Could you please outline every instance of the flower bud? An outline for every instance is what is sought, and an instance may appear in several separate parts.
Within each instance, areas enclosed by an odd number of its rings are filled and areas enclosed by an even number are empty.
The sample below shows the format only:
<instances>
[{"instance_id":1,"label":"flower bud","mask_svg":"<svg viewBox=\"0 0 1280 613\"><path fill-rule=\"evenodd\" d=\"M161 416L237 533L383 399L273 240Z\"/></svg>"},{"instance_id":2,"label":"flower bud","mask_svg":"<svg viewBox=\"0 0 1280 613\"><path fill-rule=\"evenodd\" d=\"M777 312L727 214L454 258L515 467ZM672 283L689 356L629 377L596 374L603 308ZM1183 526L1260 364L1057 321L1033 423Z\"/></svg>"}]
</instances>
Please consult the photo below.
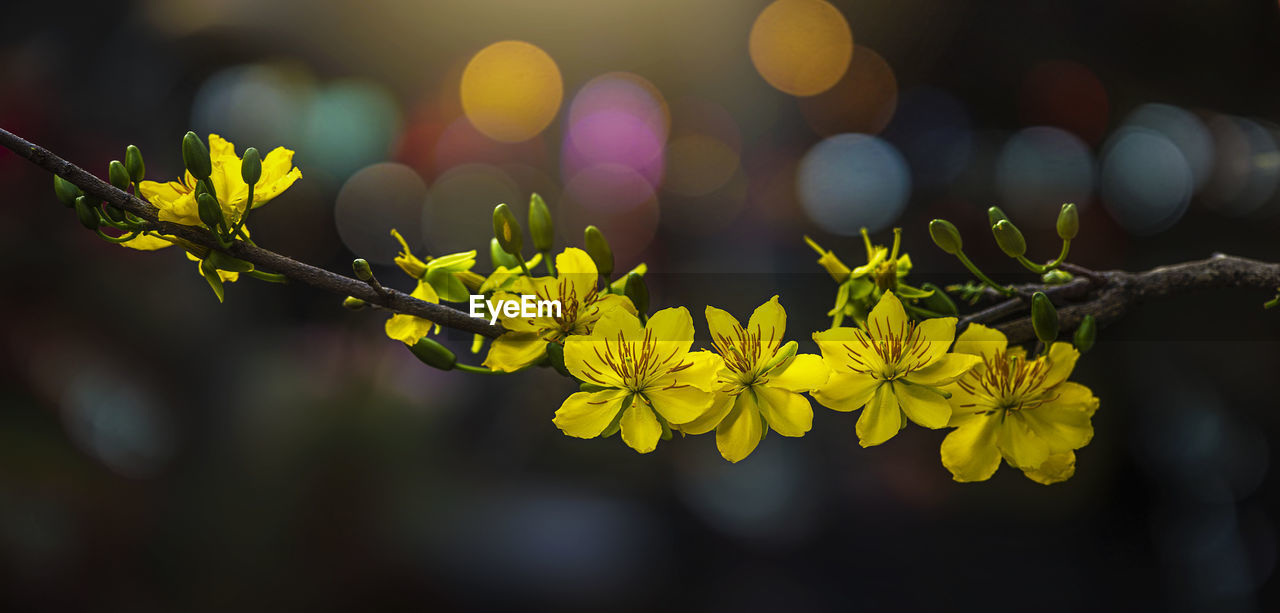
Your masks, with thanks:
<instances>
[{"instance_id":1,"label":"flower bud","mask_svg":"<svg viewBox=\"0 0 1280 613\"><path fill-rule=\"evenodd\" d=\"M1004 220L1008 220L1008 218L1002 210L998 207L992 205L987 212L989 221L989 225L994 226L1000 221Z\"/></svg>"},{"instance_id":2,"label":"flower bud","mask_svg":"<svg viewBox=\"0 0 1280 613\"><path fill-rule=\"evenodd\" d=\"M523 243L522 230L507 204L502 203L495 208L493 214L493 224L494 234L503 251L519 258L522 251Z\"/></svg>"},{"instance_id":3,"label":"flower bud","mask_svg":"<svg viewBox=\"0 0 1280 613\"><path fill-rule=\"evenodd\" d=\"M562 345L554 342L548 342L546 346L546 353L548 357L548 361L553 368L560 374L567 377L572 376L565 365L564 358L564 349Z\"/></svg>"},{"instance_id":4,"label":"flower bud","mask_svg":"<svg viewBox=\"0 0 1280 613\"><path fill-rule=\"evenodd\" d=\"M359 280L367 282L373 279L374 275L368 262L362 258L356 258L352 263L354 273Z\"/></svg>"},{"instance_id":5,"label":"flower bud","mask_svg":"<svg viewBox=\"0 0 1280 613\"><path fill-rule=\"evenodd\" d=\"M1096 321L1093 315L1085 315L1074 334L1073 343L1077 350L1083 354L1091 349L1094 344L1096 337Z\"/></svg>"},{"instance_id":6,"label":"flower bud","mask_svg":"<svg viewBox=\"0 0 1280 613\"><path fill-rule=\"evenodd\" d=\"M1060 269L1053 269L1042 274L1042 282L1048 285L1061 285L1070 281L1075 277L1070 273Z\"/></svg>"},{"instance_id":7,"label":"flower bud","mask_svg":"<svg viewBox=\"0 0 1280 613\"><path fill-rule=\"evenodd\" d=\"M242 159L241 172L242 178L247 185L254 186L259 180L261 176L261 156L256 148L250 147L245 150Z\"/></svg>"},{"instance_id":8,"label":"flower bud","mask_svg":"<svg viewBox=\"0 0 1280 613\"><path fill-rule=\"evenodd\" d=\"M109 183L118 189L123 190L127 190L131 182L129 174L125 168L124 164L117 160L113 160L109 163L108 172Z\"/></svg>"},{"instance_id":9,"label":"flower bud","mask_svg":"<svg viewBox=\"0 0 1280 613\"><path fill-rule=\"evenodd\" d=\"M614 266L614 257L609 244L600 230L593 224L584 229L584 242L585 250L596 265L599 273L607 278L611 276Z\"/></svg>"},{"instance_id":10,"label":"flower bud","mask_svg":"<svg viewBox=\"0 0 1280 613\"><path fill-rule=\"evenodd\" d=\"M962 240L957 228L951 222L941 219L933 219L929 225L929 232L932 239L938 247L948 254L956 254L962 250Z\"/></svg>"},{"instance_id":11,"label":"flower bud","mask_svg":"<svg viewBox=\"0 0 1280 613\"><path fill-rule=\"evenodd\" d=\"M411 352L422 362L437 369L448 371L454 369L457 359L453 352L438 342L427 337L423 337L410 347Z\"/></svg>"},{"instance_id":12,"label":"flower bud","mask_svg":"<svg viewBox=\"0 0 1280 613\"><path fill-rule=\"evenodd\" d=\"M1026 245L1025 240L1021 232L1009 220L1005 219L999 221L991 227L999 248L1009 257L1016 257L1024 255L1026 250Z\"/></svg>"},{"instance_id":13,"label":"flower bud","mask_svg":"<svg viewBox=\"0 0 1280 613\"><path fill-rule=\"evenodd\" d=\"M624 295L629 298L641 316L647 314L649 306L649 295L645 281L642 275L633 272L627 274L624 290Z\"/></svg>"},{"instance_id":14,"label":"flower bud","mask_svg":"<svg viewBox=\"0 0 1280 613\"><path fill-rule=\"evenodd\" d=\"M71 207L75 206L77 198L83 196L83 192L75 185L59 176L54 175L54 189L56 197L67 207Z\"/></svg>"},{"instance_id":15,"label":"flower bud","mask_svg":"<svg viewBox=\"0 0 1280 613\"><path fill-rule=\"evenodd\" d=\"M212 171L210 155L205 143L194 132L188 131L182 141L182 156L185 167L197 179L206 179L210 177Z\"/></svg>"},{"instance_id":16,"label":"flower bud","mask_svg":"<svg viewBox=\"0 0 1280 613\"><path fill-rule=\"evenodd\" d=\"M100 220L96 205L90 203L90 196L80 196L75 201L74 205L79 222L86 228L90 230L97 230L100 225Z\"/></svg>"},{"instance_id":17,"label":"flower bud","mask_svg":"<svg viewBox=\"0 0 1280 613\"><path fill-rule=\"evenodd\" d=\"M1052 343L1057 338L1059 330L1059 323L1056 310L1051 301L1043 292L1036 292L1033 296L1032 300L1031 315L1033 327L1036 335L1039 340L1046 344Z\"/></svg>"},{"instance_id":18,"label":"flower bud","mask_svg":"<svg viewBox=\"0 0 1280 613\"><path fill-rule=\"evenodd\" d=\"M547 252L552 249L554 240L554 228L550 212L543 198L538 193L533 193L530 199L529 220L530 231L536 251Z\"/></svg>"},{"instance_id":19,"label":"flower bud","mask_svg":"<svg viewBox=\"0 0 1280 613\"><path fill-rule=\"evenodd\" d=\"M922 283L921 288L925 290L932 290L933 293L927 297L920 299L920 305L929 310L944 316L956 316L959 312L954 302L942 288L930 283Z\"/></svg>"},{"instance_id":20,"label":"flower bud","mask_svg":"<svg viewBox=\"0 0 1280 613\"><path fill-rule=\"evenodd\" d=\"M342 306L348 310L357 311L361 310L366 307L367 303L363 300L348 295L342 302Z\"/></svg>"},{"instance_id":21,"label":"flower bud","mask_svg":"<svg viewBox=\"0 0 1280 613\"><path fill-rule=\"evenodd\" d=\"M225 226L225 221L221 209L217 200L211 195L207 193L202 193L197 196L198 212L199 218L209 229L214 230L220 226Z\"/></svg>"},{"instance_id":22,"label":"flower bud","mask_svg":"<svg viewBox=\"0 0 1280 613\"><path fill-rule=\"evenodd\" d=\"M1067 203L1062 206L1056 225L1057 234L1063 241L1072 240L1077 235L1079 228L1079 221L1077 207L1072 203Z\"/></svg>"},{"instance_id":23,"label":"flower bud","mask_svg":"<svg viewBox=\"0 0 1280 613\"><path fill-rule=\"evenodd\" d=\"M126 149L124 165L131 180L136 183L142 181L145 176L145 164L140 150L135 145L129 145Z\"/></svg>"},{"instance_id":24,"label":"flower bud","mask_svg":"<svg viewBox=\"0 0 1280 613\"><path fill-rule=\"evenodd\" d=\"M519 261L513 256L505 252L496 238L491 238L490 247L491 262L494 268L501 266L510 269L519 268Z\"/></svg>"}]
</instances>

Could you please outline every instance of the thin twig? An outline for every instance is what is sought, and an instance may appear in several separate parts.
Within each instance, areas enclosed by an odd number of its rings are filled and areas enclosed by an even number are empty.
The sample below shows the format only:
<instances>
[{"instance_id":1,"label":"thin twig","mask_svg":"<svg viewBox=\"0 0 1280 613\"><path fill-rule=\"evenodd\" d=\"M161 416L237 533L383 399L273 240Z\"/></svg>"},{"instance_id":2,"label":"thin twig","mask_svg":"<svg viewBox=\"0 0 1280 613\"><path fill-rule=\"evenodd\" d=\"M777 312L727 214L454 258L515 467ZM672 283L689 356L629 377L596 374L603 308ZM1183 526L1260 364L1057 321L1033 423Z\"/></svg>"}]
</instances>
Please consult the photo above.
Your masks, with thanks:
<instances>
[{"instance_id":1,"label":"thin twig","mask_svg":"<svg viewBox=\"0 0 1280 613\"><path fill-rule=\"evenodd\" d=\"M0 144L36 165L72 183L89 195L110 203L137 216L150 223L149 230L177 237L214 250L222 251L236 258L253 263L258 268L276 272L296 281L342 296L352 296L395 312L426 318L443 326L494 338L506 331L500 326L492 325L482 318L474 318L457 309L420 300L391 288L382 294L364 282L294 260L285 256L236 240L225 250L220 248L215 237L204 228L160 221L157 209L150 204L114 187L90 173L45 149L0 128Z\"/></svg>"}]
</instances>

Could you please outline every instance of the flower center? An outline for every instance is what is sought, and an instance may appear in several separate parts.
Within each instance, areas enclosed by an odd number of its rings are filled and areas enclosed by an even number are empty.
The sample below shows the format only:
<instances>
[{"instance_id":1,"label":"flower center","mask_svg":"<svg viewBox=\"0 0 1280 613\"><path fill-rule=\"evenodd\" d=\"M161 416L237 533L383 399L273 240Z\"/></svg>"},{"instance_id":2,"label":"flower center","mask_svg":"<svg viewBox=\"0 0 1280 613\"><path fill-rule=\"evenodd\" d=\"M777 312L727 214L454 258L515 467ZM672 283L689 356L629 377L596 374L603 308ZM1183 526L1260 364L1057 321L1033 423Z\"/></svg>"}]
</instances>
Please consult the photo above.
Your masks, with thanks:
<instances>
[{"instance_id":1,"label":"flower center","mask_svg":"<svg viewBox=\"0 0 1280 613\"><path fill-rule=\"evenodd\" d=\"M928 358L929 344L922 339L920 331L912 321L906 319L895 328L880 319L868 320L868 332L874 330L876 336L873 338L866 332L859 331L856 335L857 342L866 350L872 350L880 359L883 365L878 371L873 364L868 364L859 357L859 353L849 343L844 346L853 371L869 374L879 379L888 380L899 378L924 366Z\"/></svg>"},{"instance_id":2,"label":"flower center","mask_svg":"<svg viewBox=\"0 0 1280 613\"><path fill-rule=\"evenodd\" d=\"M674 359L679 350L678 346L673 348L670 354L663 357L660 353L658 343L651 330L645 330L643 339L639 341L626 341L620 331L615 340L607 340L601 343L593 343L596 357L621 379L623 387L632 392L639 393L649 388L652 381L662 374L676 373L685 370L694 364L686 359L675 365ZM588 377L597 384L608 385L605 381L588 373ZM674 382L663 389L686 387L686 385ZM603 374L588 363L587 367L595 374Z\"/></svg>"},{"instance_id":3,"label":"flower center","mask_svg":"<svg viewBox=\"0 0 1280 613\"><path fill-rule=\"evenodd\" d=\"M956 383L969 394L986 396L992 399L992 410L1017 411L1034 409L1056 399L1056 395L1047 393L1043 386L1051 366L1045 358L1031 360L1015 355L1011 356L1002 351L989 358L982 355L983 367L972 370Z\"/></svg>"},{"instance_id":4,"label":"flower center","mask_svg":"<svg viewBox=\"0 0 1280 613\"><path fill-rule=\"evenodd\" d=\"M732 335L713 334L713 344L716 350L723 358L726 366L736 375L728 379L721 378L721 382L731 385L730 393L734 394L763 381L764 372L757 370L765 357L772 357L776 349L775 330L771 329L768 340L763 340L761 326L756 326L754 330L747 330L735 324Z\"/></svg>"}]
</instances>

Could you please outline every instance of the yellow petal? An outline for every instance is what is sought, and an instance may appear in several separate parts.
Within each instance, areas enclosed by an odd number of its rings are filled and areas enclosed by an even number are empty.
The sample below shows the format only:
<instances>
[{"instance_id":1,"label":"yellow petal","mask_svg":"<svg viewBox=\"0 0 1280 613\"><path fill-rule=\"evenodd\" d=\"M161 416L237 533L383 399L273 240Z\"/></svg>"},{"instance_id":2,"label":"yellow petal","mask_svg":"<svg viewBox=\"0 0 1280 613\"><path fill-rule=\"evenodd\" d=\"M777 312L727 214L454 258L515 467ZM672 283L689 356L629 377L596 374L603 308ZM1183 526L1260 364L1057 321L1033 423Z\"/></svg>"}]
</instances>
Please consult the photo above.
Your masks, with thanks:
<instances>
[{"instance_id":1,"label":"yellow petal","mask_svg":"<svg viewBox=\"0 0 1280 613\"><path fill-rule=\"evenodd\" d=\"M917 327L918 343L925 347L922 354L914 362L921 367L927 367L947 353L955 337L955 327L958 320L954 317L928 319L919 323Z\"/></svg>"},{"instance_id":2,"label":"yellow petal","mask_svg":"<svg viewBox=\"0 0 1280 613\"><path fill-rule=\"evenodd\" d=\"M652 332L652 338L658 341L686 343L691 344L694 336L694 328L692 318L686 307L676 307L661 310L653 314L649 319L645 327L646 331Z\"/></svg>"},{"instance_id":3,"label":"yellow petal","mask_svg":"<svg viewBox=\"0 0 1280 613\"><path fill-rule=\"evenodd\" d=\"M709 409L705 411L696 419L687 423L676 425L677 429L687 434L694 435L706 433L717 427L723 421L734 404L736 397L722 392L717 392Z\"/></svg>"},{"instance_id":4,"label":"yellow petal","mask_svg":"<svg viewBox=\"0 0 1280 613\"><path fill-rule=\"evenodd\" d=\"M867 372L882 372L884 368L884 361L873 347L867 333L860 329L849 327L838 327L812 334L827 365L836 373L847 373L852 371Z\"/></svg>"},{"instance_id":5,"label":"yellow petal","mask_svg":"<svg viewBox=\"0 0 1280 613\"><path fill-rule=\"evenodd\" d=\"M235 157L234 144L218 135L211 133L208 137L208 142L209 152L211 159L229 157Z\"/></svg>"},{"instance_id":6,"label":"yellow petal","mask_svg":"<svg viewBox=\"0 0 1280 613\"><path fill-rule=\"evenodd\" d=\"M1074 452L1069 451L1050 455L1047 460L1036 469L1023 469L1024 474L1033 481L1047 485L1067 480L1074 475L1076 464L1076 457Z\"/></svg>"},{"instance_id":7,"label":"yellow petal","mask_svg":"<svg viewBox=\"0 0 1280 613\"><path fill-rule=\"evenodd\" d=\"M760 415L750 394L744 393L736 396L732 408L716 430L716 445L722 456L727 460L735 463L747 457L758 445L763 435L763 429Z\"/></svg>"},{"instance_id":8,"label":"yellow petal","mask_svg":"<svg viewBox=\"0 0 1280 613\"><path fill-rule=\"evenodd\" d=\"M793 437L801 437L812 428L813 410L808 400L798 393L764 386L758 386L753 389L757 395L757 405L765 420L773 430L784 436Z\"/></svg>"},{"instance_id":9,"label":"yellow petal","mask_svg":"<svg viewBox=\"0 0 1280 613\"><path fill-rule=\"evenodd\" d=\"M670 363L671 372L656 379L653 385L660 387L676 384L681 385L689 385L705 391L716 391L721 385L719 379L719 373L724 367L724 362L718 354L709 351L701 350L686 354L679 362Z\"/></svg>"},{"instance_id":10,"label":"yellow petal","mask_svg":"<svg viewBox=\"0 0 1280 613\"><path fill-rule=\"evenodd\" d=\"M144 251L151 251L173 246L173 243L157 235L150 233L144 233L131 240L121 243L124 246L132 249Z\"/></svg>"},{"instance_id":11,"label":"yellow petal","mask_svg":"<svg viewBox=\"0 0 1280 613\"><path fill-rule=\"evenodd\" d=\"M428 283L424 281L419 281L413 292L409 295L412 297L429 302L435 303L439 303L439 298L433 287Z\"/></svg>"},{"instance_id":12,"label":"yellow petal","mask_svg":"<svg viewBox=\"0 0 1280 613\"><path fill-rule=\"evenodd\" d=\"M492 370L503 372L512 372L530 365L541 359L545 355L547 342L536 333L526 332L507 332L492 342L488 353L482 365Z\"/></svg>"},{"instance_id":13,"label":"yellow petal","mask_svg":"<svg viewBox=\"0 0 1280 613\"><path fill-rule=\"evenodd\" d=\"M637 399L624 412L620 423L622 439L628 445L640 453L647 453L654 450L662 434L662 427L651 409Z\"/></svg>"},{"instance_id":14,"label":"yellow petal","mask_svg":"<svg viewBox=\"0 0 1280 613\"><path fill-rule=\"evenodd\" d=\"M403 342L407 345L412 345L429 333L434 324L430 320L403 314L395 314L385 323L385 332L389 338Z\"/></svg>"},{"instance_id":15,"label":"yellow petal","mask_svg":"<svg viewBox=\"0 0 1280 613\"><path fill-rule=\"evenodd\" d=\"M579 438L593 438L600 435L612 422L622 408L622 402L628 394L625 390L609 389L595 392L577 392L568 397L556 412L552 422L566 435Z\"/></svg>"},{"instance_id":16,"label":"yellow petal","mask_svg":"<svg viewBox=\"0 0 1280 613\"><path fill-rule=\"evenodd\" d=\"M1078 350L1070 343L1058 342L1051 345L1047 358L1050 367L1042 386L1048 388L1066 380L1070 375L1080 355Z\"/></svg>"},{"instance_id":17,"label":"yellow petal","mask_svg":"<svg viewBox=\"0 0 1280 613\"><path fill-rule=\"evenodd\" d=\"M940 452L943 465L951 472L955 481L964 482L983 481L989 479L999 467L1001 456L995 440L999 420L991 415L983 415L972 420L948 434L941 445Z\"/></svg>"},{"instance_id":18,"label":"yellow petal","mask_svg":"<svg viewBox=\"0 0 1280 613\"><path fill-rule=\"evenodd\" d=\"M834 410L847 412L856 410L866 405L882 382L868 375L860 373L838 373L832 375L826 384L812 394L813 398L826 407Z\"/></svg>"},{"instance_id":19,"label":"yellow petal","mask_svg":"<svg viewBox=\"0 0 1280 613\"><path fill-rule=\"evenodd\" d=\"M889 334L900 335L910 322L906 315L899 299L891 292L885 292L867 318L866 327L868 334L872 339L879 340L886 338Z\"/></svg>"},{"instance_id":20,"label":"yellow petal","mask_svg":"<svg viewBox=\"0 0 1280 613\"><path fill-rule=\"evenodd\" d=\"M831 375L831 370L820 356L812 354L798 354L774 368L767 376L767 386L795 392L809 392L820 388L826 384Z\"/></svg>"},{"instance_id":21,"label":"yellow petal","mask_svg":"<svg viewBox=\"0 0 1280 613\"><path fill-rule=\"evenodd\" d=\"M566 249L556 257L556 271L559 280L567 281L566 290L573 292L572 297L579 301L585 300L588 295L595 291L599 280L598 270L588 254L581 249L571 247ZM561 300L565 300L569 296L562 296Z\"/></svg>"},{"instance_id":22,"label":"yellow petal","mask_svg":"<svg viewBox=\"0 0 1280 613\"><path fill-rule=\"evenodd\" d=\"M899 383L893 383L893 390L897 397L902 410L910 420L926 428L935 429L941 428L947 425L951 415L951 406L943 396L918 385L905 384Z\"/></svg>"},{"instance_id":23,"label":"yellow petal","mask_svg":"<svg viewBox=\"0 0 1280 613\"><path fill-rule=\"evenodd\" d=\"M740 324L731 314L724 310L708 305L705 310L705 316L708 326L709 331L713 339L721 337L730 340L735 340L739 338Z\"/></svg>"},{"instance_id":24,"label":"yellow petal","mask_svg":"<svg viewBox=\"0 0 1280 613\"><path fill-rule=\"evenodd\" d=\"M612 342L621 339L629 341L638 341L643 338L645 329L635 314L624 309L614 309L603 314L592 329L591 336L598 339L605 339Z\"/></svg>"},{"instance_id":25,"label":"yellow petal","mask_svg":"<svg viewBox=\"0 0 1280 613\"><path fill-rule=\"evenodd\" d=\"M972 385L973 393L958 385L952 384L943 388L953 395L948 401L952 409L951 417L948 423L949 428L962 426L975 419L983 418L977 413L991 410L997 404L991 399L980 392L982 388Z\"/></svg>"},{"instance_id":26,"label":"yellow petal","mask_svg":"<svg viewBox=\"0 0 1280 613\"><path fill-rule=\"evenodd\" d=\"M953 352L980 356L989 360L994 358L997 353L1005 351L1007 344L1007 337L998 330L979 324L969 324L957 339Z\"/></svg>"},{"instance_id":27,"label":"yellow petal","mask_svg":"<svg viewBox=\"0 0 1280 613\"><path fill-rule=\"evenodd\" d=\"M1081 448L1089 443L1093 435L1091 417L1097 406L1097 400L1085 386L1068 382L1059 385L1052 393L1060 394L1058 399L1040 406L1022 411L1023 416L1036 435L1045 441L1051 452L1058 453Z\"/></svg>"},{"instance_id":28,"label":"yellow petal","mask_svg":"<svg viewBox=\"0 0 1280 613\"><path fill-rule=\"evenodd\" d=\"M716 396L715 392L702 390L687 384L674 383L668 386L646 389L643 394L651 404L654 410L671 424L682 424L694 421L711 409Z\"/></svg>"},{"instance_id":29,"label":"yellow petal","mask_svg":"<svg viewBox=\"0 0 1280 613\"><path fill-rule=\"evenodd\" d=\"M925 368L908 373L905 377L910 382L923 385L940 386L953 382L981 363L981 358L973 355L952 353L944 355Z\"/></svg>"},{"instance_id":30,"label":"yellow petal","mask_svg":"<svg viewBox=\"0 0 1280 613\"><path fill-rule=\"evenodd\" d=\"M270 201L288 188L302 176L300 169L293 167L292 162L293 151L278 146L262 160L262 174L255 186L254 208Z\"/></svg>"},{"instance_id":31,"label":"yellow petal","mask_svg":"<svg viewBox=\"0 0 1280 613\"><path fill-rule=\"evenodd\" d=\"M1049 454L1049 449L1045 441L1036 435L1022 417L1017 412L1012 412L1003 419L998 435L997 444L1005 458L1013 465L1023 469L1039 467L1047 458Z\"/></svg>"},{"instance_id":32,"label":"yellow petal","mask_svg":"<svg viewBox=\"0 0 1280 613\"><path fill-rule=\"evenodd\" d=\"M637 314L636 309L628 297L611 294L597 294L595 299L590 302L581 306L579 311L573 319L576 326L581 326L589 331L603 315L614 309L621 309L633 315Z\"/></svg>"},{"instance_id":33,"label":"yellow petal","mask_svg":"<svg viewBox=\"0 0 1280 613\"><path fill-rule=\"evenodd\" d=\"M786 311L781 307L777 294L768 301L756 309L751 316L748 323L748 329L757 335L766 351L761 352L765 355L771 355L782 343L786 327Z\"/></svg>"},{"instance_id":34,"label":"yellow petal","mask_svg":"<svg viewBox=\"0 0 1280 613\"><path fill-rule=\"evenodd\" d=\"M622 387L621 378L615 370L606 364L602 357L606 355L609 349L605 341L596 336L575 335L568 337L565 341L563 350L566 369L579 380L609 387Z\"/></svg>"},{"instance_id":35,"label":"yellow petal","mask_svg":"<svg viewBox=\"0 0 1280 613\"><path fill-rule=\"evenodd\" d=\"M890 439L899 432L903 424L901 420L902 413L892 387L888 385L882 385L877 387L870 401L864 409L856 425L855 429L862 447L878 445Z\"/></svg>"}]
</instances>

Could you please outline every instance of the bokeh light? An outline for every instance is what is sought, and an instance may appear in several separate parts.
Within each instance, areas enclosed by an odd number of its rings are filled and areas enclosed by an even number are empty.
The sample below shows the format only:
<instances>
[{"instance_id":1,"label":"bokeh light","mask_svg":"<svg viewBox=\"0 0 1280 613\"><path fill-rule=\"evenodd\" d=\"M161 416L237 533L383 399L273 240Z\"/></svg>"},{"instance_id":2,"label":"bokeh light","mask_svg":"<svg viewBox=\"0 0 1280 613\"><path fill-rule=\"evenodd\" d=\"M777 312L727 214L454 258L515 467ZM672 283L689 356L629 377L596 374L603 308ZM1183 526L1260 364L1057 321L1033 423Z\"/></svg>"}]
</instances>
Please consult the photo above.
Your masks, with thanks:
<instances>
[{"instance_id":1,"label":"bokeh light","mask_svg":"<svg viewBox=\"0 0 1280 613\"><path fill-rule=\"evenodd\" d=\"M386 160L401 128L401 117L397 102L386 89L378 85L362 81L348 80L333 82L316 94L305 114L303 142L297 147L298 156L294 161L306 171L317 170L339 179L344 179L356 170L373 163Z\"/></svg>"},{"instance_id":2,"label":"bokeh light","mask_svg":"<svg viewBox=\"0 0 1280 613\"><path fill-rule=\"evenodd\" d=\"M200 134L217 133L234 142L240 147L254 146L265 152L276 146L297 148L301 140L305 117L297 111L309 107L316 87L313 77L302 67L289 63L273 63L235 66L213 73L198 89L192 104L192 126Z\"/></svg>"},{"instance_id":3,"label":"bokeh light","mask_svg":"<svg viewBox=\"0 0 1280 613\"><path fill-rule=\"evenodd\" d=\"M1088 68L1076 62L1068 61L1048 61L1038 65L1027 74L1019 93L1020 116L1025 125L1047 125L1061 128L1072 133L1091 144L1098 144L1106 132L1109 116L1109 103L1107 93L1100 79Z\"/></svg>"},{"instance_id":4,"label":"bokeh light","mask_svg":"<svg viewBox=\"0 0 1280 613\"><path fill-rule=\"evenodd\" d=\"M468 120L486 136L502 142L518 142L530 139L546 128L559 110L563 95L563 84L560 72L554 60L542 49L528 42L509 40L489 45L472 57L463 72L460 87L461 103Z\"/></svg>"},{"instance_id":5,"label":"bokeh light","mask_svg":"<svg viewBox=\"0 0 1280 613\"><path fill-rule=\"evenodd\" d=\"M1094 186L1094 162L1088 146L1073 134L1058 128L1039 126L1022 130L1012 136L1002 149L996 163L996 181L1000 196L999 204L1020 224L1042 228L1053 227L1062 204L1070 202L1082 209L1087 206Z\"/></svg>"},{"instance_id":6,"label":"bokeh light","mask_svg":"<svg viewBox=\"0 0 1280 613\"><path fill-rule=\"evenodd\" d=\"M615 270L624 271L641 262L641 255L654 239L660 220L659 204L647 182L633 171L619 165L600 165L585 171L566 184L559 207L553 208L555 221L559 234L568 245L581 246L583 228L588 225L597 225L608 239L615 256ZM602 213L602 207L611 207L610 200L615 198L623 202L631 201L627 206L610 209L608 213Z\"/></svg>"},{"instance_id":7,"label":"bokeh light","mask_svg":"<svg viewBox=\"0 0 1280 613\"><path fill-rule=\"evenodd\" d=\"M772 86L792 96L812 96L823 92L834 86L848 68L853 51L853 37L847 22L838 9L823 0L778 0L765 8L754 21L749 37L750 57L760 75Z\"/></svg>"},{"instance_id":8,"label":"bokeh light","mask_svg":"<svg viewBox=\"0 0 1280 613\"><path fill-rule=\"evenodd\" d=\"M391 265L400 245L389 235L390 229L397 229L413 248L421 244L420 220L423 203L427 194L426 185L416 171L402 164L386 162L372 165L362 169L351 176L342 187L337 196L334 213L336 227L341 240L351 252L372 262Z\"/></svg>"},{"instance_id":9,"label":"bokeh light","mask_svg":"<svg viewBox=\"0 0 1280 613\"><path fill-rule=\"evenodd\" d=\"M841 235L856 235L863 226L874 232L885 228L898 218L904 209L911 190L911 176L904 158L893 146L873 136L857 134L843 134L828 138L815 146L801 159L797 174L797 194L806 214L826 231Z\"/></svg>"},{"instance_id":10,"label":"bokeh light","mask_svg":"<svg viewBox=\"0 0 1280 613\"><path fill-rule=\"evenodd\" d=\"M674 114L676 127L666 150L665 174L662 187L667 192L694 197L709 194L728 182L739 167L742 138L737 123L723 107L705 100L687 99L680 102Z\"/></svg>"},{"instance_id":11,"label":"bokeh light","mask_svg":"<svg viewBox=\"0 0 1280 613\"><path fill-rule=\"evenodd\" d=\"M1126 128L1113 136L1104 148L1100 181L1101 195L1108 212L1127 230L1138 235L1152 234L1170 228L1185 212L1194 189L1194 179L1190 165L1174 143L1160 133L1140 128Z\"/></svg>"},{"instance_id":12,"label":"bokeh light","mask_svg":"<svg viewBox=\"0 0 1280 613\"><path fill-rule=\"evenodd\" d=\"M877 134L883 130L893 117L898 98L898 86L896 77L892 69L882 56L872 49L856 44L847 72L832 88L816 96L798 99L798 105L806 120L814 131L824 136L847 132Z\"/></svg>"},{"instance_id":13,"label":"bokeh light","mask_svg":"<svg viewBox=\"0 0 1280 613\"><path fill-rule=\"evenodd\" d=\"M930 187L947 186L963 172L971 158L974 139L970 114L962 102L946 91L930 87L921 87L903 94L892 120L881 136L900 150L909 163L913 180L917 187Z\"/></svg>"},{"instance_id":14,"label":"bokeh light","mask_svg":"<svg viewBox=\"0 0 1280 613\"><path fill-rule=\"evenodd\" d=\"M570 107L562 152L562 173L566 182L587 167L598 164L620 164L639 172L655 187L663 177L663 151L670 129L670 114L668 105L658 89L640 75L616 72L602 75L591 80L578 91Z\"/></svg>"},{"instance_id":15,"label":"bokeh light","mask_svg":"<svg viewBox=\"0 0 1280 613\"><path fill-rule=\"evenodd\" d=\"M1164 136L1177 147L1187 161L1192 173L1194 184L1197 190L1203 187L1208 180L1213 170L1215 157L1213 136L1204 123L1194 113L1172 105L1155 103L1148 103L1140 106L1126 117L1122 126L1151 130Z\"/></svg>"},{"instance_id":16,"label":"bokeh light","mask_svg":"<svg viewBox=\"0 0 1280 613\"><path fill-rule=\"evenodd\" d=\"M1267 129L1248 119L1224 115L1216 115L1208 120L1208 127L1213 139L1216 158L1214 169L1204 189L1204 204L1219 213L1231 216L1244 216L1257 212L1265 206L1275 192L1280 176L1280 166L1276 161L1277 149L1275 139Z\"/></svg>"},{"instance_id":17,"label":"bokeh light","mask_svg":"<svg viewBox=\"0 0 1280 613\"><path fill-rule=\"evenodd\" d=\"M518 217L522 216L529 197L511 177L499 167L488 164L471 163L457 166L441 174L430 187L426 205L421 218L422 235L430 253L437 255L486 247L492 235L492 211L497 204L506 203L512 206Z\"/></svg>"}]
</instances>

